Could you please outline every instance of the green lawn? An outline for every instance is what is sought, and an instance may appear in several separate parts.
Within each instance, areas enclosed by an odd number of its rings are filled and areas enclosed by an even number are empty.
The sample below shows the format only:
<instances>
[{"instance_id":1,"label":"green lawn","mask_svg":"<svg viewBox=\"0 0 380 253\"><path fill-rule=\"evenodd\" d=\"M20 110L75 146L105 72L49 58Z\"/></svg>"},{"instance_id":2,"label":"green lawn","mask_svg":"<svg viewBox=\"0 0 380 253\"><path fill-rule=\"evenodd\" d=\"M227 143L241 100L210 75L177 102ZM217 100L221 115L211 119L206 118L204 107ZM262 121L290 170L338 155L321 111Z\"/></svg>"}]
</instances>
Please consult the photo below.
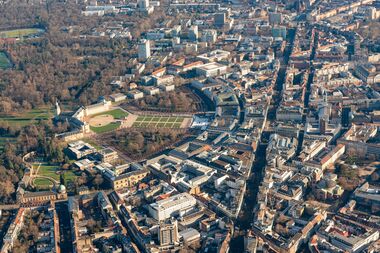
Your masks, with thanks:
<instances>
[{"instance_id":1,"label":"green lawn","mask_svg":"<svg viewBox=\"0 0 380 253\"><path fill-rule=\"evenodd\" d=\"M0 115L0 121L2 121L6 122L11 126L24 126L36 123L40 120L46 120L53 117L54 114L52 109L46 108L38 108L40 109L35 109L22 113L11 115Z\"/></svg>"},{"instance_id":2,"label":"green lawn","mask_svg":"<svg viewBox=\"0 0 380 253\"><path fill-rule=\"evenodd\" d=\"M58 181L60 180L60 175L58 174L56 174L57 169L59 169L59 166L57 165L53 165L41 164L40 169L39 167L38 175L45 176L52 178Z\"/></svg>"},{"instance_id":3,"label":"green lawn","mask_svg":"<svg viewBox=\"0 0 380 253\"><path fill-rule=\"evenodd\" d=\"M43 32L44 32L44 30L35 28L30 28L26 29L17 29L5 31L1 31L0 34L0 38L18 38L25 37L33 35L37 35Z\"/></svg>"},{"instance_id":4,"label":"green lawn","mask_svg":"<svg viewBox=\"0 0 380 253\"><path fill-rule=\"evenodd\" d=\"M181 125L185 118L184 117L180 117L172 116L174 117L168 116L138 116L138 117L134 123L133 123L132 127L139 127L160 128L180 128Z\"/></svg>"},{"instance_id":5,"label":"green lawn","mask_svg":"<svg viewBox=\"0 0 380 253\"><path fill-rule=\"evenodd\" d=\"M128 116L128 113L120 109L113 109L115 110L107 111L102 113L96 114L90 117L95 117L101 115L109 115L113 116L114 119L120 119Z\"/></svg>"},{"instance_id":6,"label":"green lawn","mask_svg":"<svg viewBox=\"0 0 380 253\"><path fill-rule=\"evenodd\" d=\"M10 61L4 52L0 52L0 69L7 69L12 67L12 65Z\"/></svg>"},{"instance_id":7,"label":"green lawn","mask_svg":"<svg viewBox=\"0 0 380 253\"><path fill-rule=\"evenodd\" d=\"M49 165L45 163L42 163L39 169L38 174L39 176L43 176L51 178L56 181L60 183L60 173L55 173L60 170L59 165ZM40 189L44 189L48 188L52 185L52 181L48 179L44 178L36 178L34 181L35 186ZM74 172L71 170L66 170L68 171L64 171L65 185L69 182L73 182L76 176ZM38 163L34 164L33 163L33 168L36 169L38 168Z\"/></svg>"},{"instance_id":8,"label":"green lawn","mask_svg":"<svg viewBox=\"0 0 380 253\"><path fill-rule=\"evenodd\" d=\"M38 188L44 189L54 185L53 184L52 181L49 180L45 178L37 178L35 179L34 180L34 185Z\"/></svg>"},{"instance_id":9,"label":"green lawn","mask_svg":"<svg viewBox=\"0 0 380 253\"><path fill-rule=\"evenodd\" d=\"M109 132L115 130L119 128L121 124L120 122L113 122L109 124L104 126L99 127L95 127L91 126L90 129L96 133L102 133Z\"/></svg>"}]
</instances>

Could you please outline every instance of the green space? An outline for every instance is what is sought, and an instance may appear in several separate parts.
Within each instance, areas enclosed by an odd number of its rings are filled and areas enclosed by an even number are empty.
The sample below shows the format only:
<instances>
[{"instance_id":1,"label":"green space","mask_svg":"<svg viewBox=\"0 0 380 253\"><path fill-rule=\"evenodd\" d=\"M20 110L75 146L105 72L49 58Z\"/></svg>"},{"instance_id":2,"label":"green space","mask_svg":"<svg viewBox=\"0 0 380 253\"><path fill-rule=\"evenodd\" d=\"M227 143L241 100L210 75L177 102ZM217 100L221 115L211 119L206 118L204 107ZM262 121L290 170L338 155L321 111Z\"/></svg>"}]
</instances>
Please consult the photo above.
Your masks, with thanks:
<instances>
[{"instance_id":1,"label":"green space","mask_svg":"<svg viewBox=\"0 0 380 253\"><path fill-rule=\"evenodd\" d=\"M11 62L7 56L4 52L0 52L0 69L7 69L12 67L12 66Z\"/></svg>"},{"instance_id":2,"label":"green space","mask_svg":"<svg viewBox=\"0 0 380 253\"><path fill-rule=\"evenodd\" d=\"M184 117L170 116L138 116L138 117L134 123L133 123L132 127L140 127L159 128L180 128L181 125L185 118Z\"/></svg>"},{"instance_id":3,"label":"green space","mask_svg":"<svg viewBox=\"0 0 380 253\"><path fill-rule=\"evenodd\" d=\"M96 133L104 133L109 132L115 130L119 128L121 124L120 122L113 122L109 124L104 126L98 127L91 126L90 129Z\"/></svg>"},{"instance_id":4,"label":"green space","mask_svg":"<svg viewBox=\"0 0 380 253\"><path fill-rule=\"evenodd\" d=\"M6 122L11 126L24 126L36 123L41 120L46 120L53 117L54 114L52 109L48 108L37 108L39 109L35 109L22 113L21 113L10 115L0 115L0 121Z\"/></svg>"},{"instance_id":5,"label":"green space","mask_svg":"<svg viewBox=\"0 0 380 253\"><path fill-rule=\"evenodd\" d=\"M128 116L128 113L120 109L113 109L115 110L108 111L93 115L92 117L95 117L101 115L109 115L113 116L114 119L121 119Z\"/></svg>"},{"instance_id":6,"label":"green space","mask_svg":"<svg viewBox=\"0 0 380 253\"><path fill-rule=\"evenodd\" d=\"M0 31L0 38L18 38L32 36L37 35L44 32L44 30L36 28L28 28L26 29L16 29L4 31Z\"/></svg>"}]
</instances>

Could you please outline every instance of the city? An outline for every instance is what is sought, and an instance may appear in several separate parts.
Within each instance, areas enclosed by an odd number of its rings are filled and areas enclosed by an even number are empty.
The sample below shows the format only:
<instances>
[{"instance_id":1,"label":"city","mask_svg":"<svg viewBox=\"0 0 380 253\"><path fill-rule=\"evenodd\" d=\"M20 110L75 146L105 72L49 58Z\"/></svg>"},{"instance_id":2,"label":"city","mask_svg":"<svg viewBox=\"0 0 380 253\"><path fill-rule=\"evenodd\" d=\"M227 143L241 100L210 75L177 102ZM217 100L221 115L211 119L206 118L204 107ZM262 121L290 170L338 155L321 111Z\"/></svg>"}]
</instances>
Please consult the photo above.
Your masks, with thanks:
<instances>
[{"instance_id":1,"label":"city","mask_svg":"<svg viewBox=\"0 0 380 253\"><path fill-rule=\"evenodd\" d=\"M0 0L0 253L34 252L43 253L141 252L262 253L380 252L380 0L97 0Z\"/></svg>"}]
</instances>

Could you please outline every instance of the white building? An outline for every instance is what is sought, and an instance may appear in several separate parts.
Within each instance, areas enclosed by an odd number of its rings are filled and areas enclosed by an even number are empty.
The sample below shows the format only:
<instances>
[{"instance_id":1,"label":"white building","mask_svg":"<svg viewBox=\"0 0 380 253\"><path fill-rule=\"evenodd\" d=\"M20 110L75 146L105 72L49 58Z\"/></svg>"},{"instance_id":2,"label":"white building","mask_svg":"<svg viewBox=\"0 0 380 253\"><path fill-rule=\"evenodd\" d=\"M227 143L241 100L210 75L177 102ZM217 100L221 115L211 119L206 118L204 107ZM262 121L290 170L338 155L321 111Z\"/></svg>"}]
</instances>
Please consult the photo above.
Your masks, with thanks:
<instances>
[{"instance_id":1,"label":"white building","mask_svg":"<svg viewBox=\"0 0 380 253\"><path fill-rule=\"evenodd\" d=\"M212 77L222 75L226 73L227 71L227 66L215 62L212 62L196 67L196 71L197 75L208 77Z\"/></svg>"},{"instance_id":2,"label":"white building","mask_svg":"<svg viewBox=\"0 0 380 253\"><path fill-rule=\"evenodd\" d=\"M194 208L196 204L196 199L188 193L181 193L176 195L175 195L163 200L158 201L155 203L150 204L149 208L149 212L152 217L159 221L167 219L175 215L183 215Z\"/></svg>"}]
</instances>

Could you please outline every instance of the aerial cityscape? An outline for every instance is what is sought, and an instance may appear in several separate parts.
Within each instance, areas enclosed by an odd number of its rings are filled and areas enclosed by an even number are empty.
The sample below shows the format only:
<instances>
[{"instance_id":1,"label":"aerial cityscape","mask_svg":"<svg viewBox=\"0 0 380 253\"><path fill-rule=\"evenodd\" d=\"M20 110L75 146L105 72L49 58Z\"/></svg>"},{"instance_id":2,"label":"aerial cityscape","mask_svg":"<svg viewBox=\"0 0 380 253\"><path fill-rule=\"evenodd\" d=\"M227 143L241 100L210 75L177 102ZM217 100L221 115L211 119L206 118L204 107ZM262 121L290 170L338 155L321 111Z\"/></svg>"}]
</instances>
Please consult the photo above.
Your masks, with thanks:
<instances>
[{"instance_id":1,"label":"aerial cityscape","mask_svg":"<svg viewBox=\"0 0 380 253\"><path fill-rule=\"evenodd\" d=\"M0 0L0 253L196 253L380 253L380 0Z\"/></svg>"}]
</instances>

